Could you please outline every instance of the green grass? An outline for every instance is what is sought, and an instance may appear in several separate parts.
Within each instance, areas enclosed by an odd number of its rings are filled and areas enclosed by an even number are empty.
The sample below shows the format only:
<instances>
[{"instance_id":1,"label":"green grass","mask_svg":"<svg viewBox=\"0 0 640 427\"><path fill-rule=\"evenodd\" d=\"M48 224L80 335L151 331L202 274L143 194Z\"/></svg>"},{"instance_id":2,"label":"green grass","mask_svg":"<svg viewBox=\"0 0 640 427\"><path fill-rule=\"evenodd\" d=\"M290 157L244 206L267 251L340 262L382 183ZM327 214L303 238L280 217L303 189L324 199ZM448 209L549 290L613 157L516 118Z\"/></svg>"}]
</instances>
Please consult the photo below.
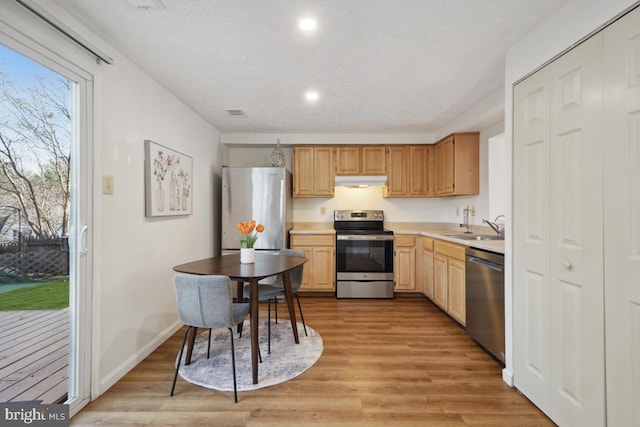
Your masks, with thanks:
<instances>
[{"instance_id":1,"label":"green grass","mask_svg":"<svg viewBox=\"0 0 640 427\"><path fill-rule=\"evenodd\" d=\"M39 286L14 290L0 295L0 311L19 310L48 310L65 308L69 306L69 284L67 279L47 283Z\"/></svg>"}]
</instances>

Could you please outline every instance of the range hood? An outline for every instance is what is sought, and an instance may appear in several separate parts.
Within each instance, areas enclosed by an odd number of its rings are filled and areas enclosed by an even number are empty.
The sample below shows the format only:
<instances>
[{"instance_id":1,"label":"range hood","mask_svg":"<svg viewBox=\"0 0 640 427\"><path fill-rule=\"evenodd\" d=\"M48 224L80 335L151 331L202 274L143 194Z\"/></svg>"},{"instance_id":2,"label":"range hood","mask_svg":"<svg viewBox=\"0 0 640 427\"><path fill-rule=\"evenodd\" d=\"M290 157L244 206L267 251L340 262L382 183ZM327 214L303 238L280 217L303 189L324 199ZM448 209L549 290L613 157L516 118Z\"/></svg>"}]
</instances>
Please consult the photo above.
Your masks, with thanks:
<instances>
[{"instance_id":1,"label":"range hood","mask_svg":"<svg viewBox=\"0 0 640 427\"><path fill-rule=\"evenodd\" d=\"M387 176L335 176L335 186L360 187L381 187L386 185L387 180Z\"/></svg>"}]
</instances>

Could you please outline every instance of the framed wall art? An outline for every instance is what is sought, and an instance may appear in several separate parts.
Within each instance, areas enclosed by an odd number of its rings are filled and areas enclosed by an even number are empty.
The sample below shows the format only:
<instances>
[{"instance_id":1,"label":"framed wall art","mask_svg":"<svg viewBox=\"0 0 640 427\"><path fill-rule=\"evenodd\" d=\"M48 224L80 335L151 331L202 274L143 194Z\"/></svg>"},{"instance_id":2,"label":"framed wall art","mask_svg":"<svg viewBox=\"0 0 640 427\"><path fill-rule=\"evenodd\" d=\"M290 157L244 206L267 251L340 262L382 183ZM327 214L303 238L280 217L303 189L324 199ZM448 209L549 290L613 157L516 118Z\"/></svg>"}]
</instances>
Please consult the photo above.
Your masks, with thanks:
<instances>
[{"instance_id":1,"label":"framed wall art","mask_svg":"<svg viewBox=\"0 0 640 427\"><path fill-rule=\"evenodd\" d=\"M192 191L193 161L191 157L146 139L144 142L145 158L145 217L190 215L192 211Z\"/></svg>"}]
</instances>

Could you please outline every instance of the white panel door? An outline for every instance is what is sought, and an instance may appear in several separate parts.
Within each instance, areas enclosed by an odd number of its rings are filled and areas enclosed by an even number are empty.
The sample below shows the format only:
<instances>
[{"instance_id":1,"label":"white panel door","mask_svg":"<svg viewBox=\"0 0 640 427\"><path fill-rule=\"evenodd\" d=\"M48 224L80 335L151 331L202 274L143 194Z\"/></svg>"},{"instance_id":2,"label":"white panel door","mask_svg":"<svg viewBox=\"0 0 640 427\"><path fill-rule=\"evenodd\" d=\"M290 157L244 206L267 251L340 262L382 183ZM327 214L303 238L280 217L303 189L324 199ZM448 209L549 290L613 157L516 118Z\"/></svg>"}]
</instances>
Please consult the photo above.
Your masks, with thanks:
<instances>
[{"instance_id":1,"label":"white panel door","mask_svg":"<svg viewBox=\"0 0 640 427\"><path fill-rule=\"evenodd\" d=\"M550 338L550 377L551 381L550 416L558 425L597 426L605 423L604 302L602 187L602 36L598 33L549 65L550 136L549 143L550 167L550 264L549 268Z\"/></svg>"},{"instance_id":2,"label":"white panel door","mask_svg":"<svg viewBox=\"0 0 640 427\"><path fill-rule=\"evenodd\" d=\"M549 352L549 173L549 148L548 69L543 69L519 84L514 89L514 192L513 196L514 210L513 218L514 234L513 278L514 286L514 381L516 386L545 413L549 412L550 383Z\"/></svg>"},{"instance_id":3,"label":"white panel door","mask_svg":"<svg viewBox=\"0 0 640 427\"><path fill-rule=\"evenodd\" d=\"M606 309L606 335L607 417L609 426L640 426L640 9L636 9L617 22L605 34L604 42L605 82L606 93L604 115L605 150L604 155L604 189Z\"/></svg>"}]
</instances>

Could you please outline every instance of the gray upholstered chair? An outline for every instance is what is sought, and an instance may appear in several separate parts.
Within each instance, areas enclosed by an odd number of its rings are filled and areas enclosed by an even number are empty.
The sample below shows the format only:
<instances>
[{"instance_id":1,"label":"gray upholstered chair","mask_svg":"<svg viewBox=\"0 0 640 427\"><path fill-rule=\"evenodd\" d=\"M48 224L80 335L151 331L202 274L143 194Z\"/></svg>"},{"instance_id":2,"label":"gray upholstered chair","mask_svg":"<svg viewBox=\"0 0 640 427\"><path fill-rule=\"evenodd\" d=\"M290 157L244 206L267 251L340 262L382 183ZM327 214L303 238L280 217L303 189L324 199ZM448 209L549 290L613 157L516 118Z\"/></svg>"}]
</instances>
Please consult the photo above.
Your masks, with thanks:
<instances>
[{"instance_id":1,"label":"gray upholstered chair","mask_svg":"<svg viewBox=\"0 0 640 427\"><path fill-rule=\"evenodd\" d=\"M284 285L281 274L273 278L272 284L260 284L259 288L259 302L268 302L268 353L270 353L271 307L271 302L274 302L275 308L275 321L278 321L277 307L278 303L278 298L284 298ZM305 334L308 336L300 301L298 291L302 282L303 270L304 264L289 271L292 291L296 299ZM296 250L288 249L284 248L279 251L279 254L292 256L305 257L304 252ZM250 289L248 283L244 289L244 295L250 295Z\"/></svg>"},{"instance_id":2,"label":"gray upholstered chair","mask_svg":"<svg viewBox=\"0 0 640 427\"><path fill-rule=\"evenodd\" d=\"M233 327L242 323L244 318L250 313L249 303L233 303L231 282L228 276L208 275L177 275L174 280L176 290L178 314L181 320L187 327L185 331L177 363L170 395L173 396L177 377L184 350L186 339L190 330L198 328L204 328L209 329L209 341L207 353L207 359L209 354L211 335L211 328L226 328L230 331L234 394L234 402L237 402L237 392L235 358L233 334Z\"/></svg>"}]
</instances>

